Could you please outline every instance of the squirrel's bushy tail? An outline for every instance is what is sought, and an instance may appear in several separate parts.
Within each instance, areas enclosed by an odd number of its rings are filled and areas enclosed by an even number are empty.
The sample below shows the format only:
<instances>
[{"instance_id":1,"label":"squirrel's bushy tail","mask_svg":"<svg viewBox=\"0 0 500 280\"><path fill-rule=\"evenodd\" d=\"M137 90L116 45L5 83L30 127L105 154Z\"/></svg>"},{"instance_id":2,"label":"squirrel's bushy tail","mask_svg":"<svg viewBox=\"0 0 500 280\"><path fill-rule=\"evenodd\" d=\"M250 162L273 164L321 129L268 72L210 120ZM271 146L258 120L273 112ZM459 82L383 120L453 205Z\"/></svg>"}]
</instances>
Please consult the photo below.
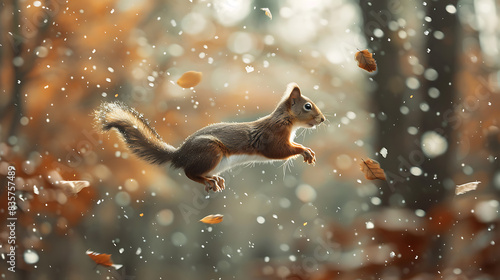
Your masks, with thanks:
<instances>
[{"instance_id":1,"label":"squirrel's bushy tail","mask_svg":"<svg viewBox=\"0 0 500 280\"><path fill-rule=\"evenodd\" d=\"M173 154L177 149L164 142L155 130L142 115L135 110L119 102L112 103L103 103L95 113L95 117L98 127L103 131L108 131L114 127L118 130L131 151L139 157L153 164L162 164L171 161Z\"/></svg>"}]
</instances>

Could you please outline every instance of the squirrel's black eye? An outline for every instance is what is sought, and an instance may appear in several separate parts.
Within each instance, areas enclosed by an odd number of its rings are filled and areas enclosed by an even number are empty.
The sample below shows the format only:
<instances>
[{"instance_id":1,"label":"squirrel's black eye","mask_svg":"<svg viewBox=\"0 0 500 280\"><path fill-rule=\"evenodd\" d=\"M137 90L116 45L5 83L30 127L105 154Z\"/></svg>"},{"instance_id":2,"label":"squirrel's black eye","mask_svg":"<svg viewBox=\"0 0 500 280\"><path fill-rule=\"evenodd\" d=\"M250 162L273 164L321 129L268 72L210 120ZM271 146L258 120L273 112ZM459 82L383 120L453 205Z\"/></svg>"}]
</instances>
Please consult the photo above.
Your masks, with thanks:
<instances>
[{"instance_id":1,"label":"squirrel's black eye","mask_svg":"<svg viewBox=\"0 0 500 280\"><path fill-rule=\"evenodd\" d=\"M306 103L305 103L303 107L305 109L303 110L310 111L312 108L312 104L308 102Z\"/></svg>"}]
</instances>

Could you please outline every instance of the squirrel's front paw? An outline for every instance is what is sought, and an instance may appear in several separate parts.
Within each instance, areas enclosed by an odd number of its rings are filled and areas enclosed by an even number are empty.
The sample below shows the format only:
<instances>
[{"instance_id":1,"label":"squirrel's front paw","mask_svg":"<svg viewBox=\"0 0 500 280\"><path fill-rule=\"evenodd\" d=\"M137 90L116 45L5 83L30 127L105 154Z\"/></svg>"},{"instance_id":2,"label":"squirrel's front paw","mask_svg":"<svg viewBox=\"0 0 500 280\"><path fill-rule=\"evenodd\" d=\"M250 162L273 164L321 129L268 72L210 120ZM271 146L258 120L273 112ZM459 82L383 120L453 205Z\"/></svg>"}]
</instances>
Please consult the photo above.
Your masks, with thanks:
<instances>
[{"instance_id":1,"label":"squirrel's front paw","mask_svg":"<svg viewBox=\"0 0 500 280\"><path fill-rule=\"evenodd\" d=\"M316 158L315 159L315 154L313 150L309 148L305 148L305 149L302 154L304 158L304 162L307 162L309 164L315 164Z\"/></svg>"}]
</instances>

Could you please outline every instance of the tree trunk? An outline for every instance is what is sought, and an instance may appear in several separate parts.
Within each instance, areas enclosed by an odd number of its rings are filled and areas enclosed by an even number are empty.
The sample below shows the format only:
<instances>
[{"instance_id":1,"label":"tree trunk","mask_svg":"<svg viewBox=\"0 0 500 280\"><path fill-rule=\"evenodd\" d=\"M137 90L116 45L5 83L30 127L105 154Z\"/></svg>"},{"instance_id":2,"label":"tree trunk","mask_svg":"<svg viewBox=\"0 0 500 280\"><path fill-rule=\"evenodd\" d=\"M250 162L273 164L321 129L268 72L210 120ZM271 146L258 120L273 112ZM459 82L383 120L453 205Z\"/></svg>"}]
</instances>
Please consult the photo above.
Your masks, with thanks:
<instances>
[{"instance_id":1,"label":"tree trunk","mask_svg":"<svg viewBox=\"0 0 500 280\"><path fill-rule=\"evenodd\" d=\"M397 33L389 29L390 22L394 22L401 16L397 15L403 12L403 7L391 5L392 0L381 0L368 3L364 2L361 5L364 21L364 30L366 38L369 43L369 50L373 51L378 65L378 70L373 78L377 88L371 95L370 107L376 118L374 148L376 152L385 147L388 151L387 158L378 155L377 159L386 172L389 186L385 188L385 184L381 184L381 192L382 206L398 205L402 204L403 198L408 191L407 181L409 174L406 166L400 171L401 163L407 162L412 149L407 148L417 140L411 134L407 133L407 128L414 120L418 119L418 111L412 111L405 115L401 113L400 107L409 96L409 89L405 87L406 76L403 71L403 59L405 54L400 43L396 43ZM385 34L378 39L374 34L378 28Z\"/></svg>"},{"instance_id":2,"label":"tree trunk","mask_svg":"<svg viewBox=\"0 0 500 280\"><path fill-rule=\"evenodd\" d=\"M420 133L428 132L443 137L446 141L448 147L443 154L424 161L422 165L423 172L429 174L422 178L423 185L414 187L421 189L418 193L419 205L422 209L428 209L437 202L442 201L447 193L444 187L445 180L450 179L454 163L452 158L455 148L455 132L454 127L458 124L454 115L455 103L458 89L454 80L457 72L458 51L460 46L458 39L458 22L457 15L446 11L446 5L454 5L456 1L440 1L430 1L427 14L432 20L429 25L430 33L427 37L427 60L428 66L426 71L435 70L439 76L435 79L428 77L424 80L423 87L424 102L429 105L429 110L423 114L422 123ZM429 94L430 89L436 89L440 92L438 96Z\"/></svg>"},{"instance_id":3,"label":"tree trunk","mask_svg":"<svg viewBox=\"0 0 500 280\"><path fill-rule=\"evenodd\" d=\"M396 22L400 17L410 19L402 14L416 15L418 11L407 11L395 1L386 0L361 3L364 20L365 34L370 46L375 53L378 65L378 71L374 77L377 87L371 95L376 122L374 150L379 151L383 146L389 151L386 159L380 155L376 158L387 173L389 188L382 187L381 196L383 206L401 206L410 208L427 210L434 204L442 200L445 194L443 183L450 175L451 141L453 113L453 103L455 96L453 79L455 74L457 51L456 32L457 22L456 15L448 13L445 8L453 1L428 1L428 15L432 20L426 30L430 31L429 35L422 37L428 41L420 46L411 45L410 49L403 48L404 44L410 42L399 38L397 32L403 28L391 31L389 25ZM447 139L448 148L441 156L429 157L423 153L421 146L421 137L426 131ZM437 79L425 74L420 76L411 72L405 73L408 67L404 67L410 55L419 57L426 70L433 68L438 74ZM409 76L416 78L422 86L413 90L405 85ZM377 39L374 34L375 29L380 29L385 35ZM439 96L428 94L430 88L435 88L440 92ZM411 135L408 130L410 126L415 128ZM423 73L433 74L432 70Z\"/></svg>"}]
</instances>

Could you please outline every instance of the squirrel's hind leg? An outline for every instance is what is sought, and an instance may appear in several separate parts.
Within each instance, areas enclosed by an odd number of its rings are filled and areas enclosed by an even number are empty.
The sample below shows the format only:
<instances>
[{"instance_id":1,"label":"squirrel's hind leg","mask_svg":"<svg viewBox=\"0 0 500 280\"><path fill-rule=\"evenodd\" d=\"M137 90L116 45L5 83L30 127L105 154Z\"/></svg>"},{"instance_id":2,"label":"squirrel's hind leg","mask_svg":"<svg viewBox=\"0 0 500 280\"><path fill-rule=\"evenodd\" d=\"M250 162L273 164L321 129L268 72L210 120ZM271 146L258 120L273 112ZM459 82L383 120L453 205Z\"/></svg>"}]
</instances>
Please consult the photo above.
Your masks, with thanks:
<instances>
[{"instance_id":1,"label":"squirrel's hind leg","mask_svg":"<svg viewBox=\"0 0 500 280\"><path fill-rule=\"evenodd\" d=\"M215 192L225 190L225 183L223 178L217 175L212 175L214 169L218 166L222 159L225 151L224 145L214 137L198 137L187 142L183 148L190 150L190 160L186 160L183 168L187 177L192 180L205 185L205 189L208 193L211 189Z\"/></svg>"}]
</instances>

